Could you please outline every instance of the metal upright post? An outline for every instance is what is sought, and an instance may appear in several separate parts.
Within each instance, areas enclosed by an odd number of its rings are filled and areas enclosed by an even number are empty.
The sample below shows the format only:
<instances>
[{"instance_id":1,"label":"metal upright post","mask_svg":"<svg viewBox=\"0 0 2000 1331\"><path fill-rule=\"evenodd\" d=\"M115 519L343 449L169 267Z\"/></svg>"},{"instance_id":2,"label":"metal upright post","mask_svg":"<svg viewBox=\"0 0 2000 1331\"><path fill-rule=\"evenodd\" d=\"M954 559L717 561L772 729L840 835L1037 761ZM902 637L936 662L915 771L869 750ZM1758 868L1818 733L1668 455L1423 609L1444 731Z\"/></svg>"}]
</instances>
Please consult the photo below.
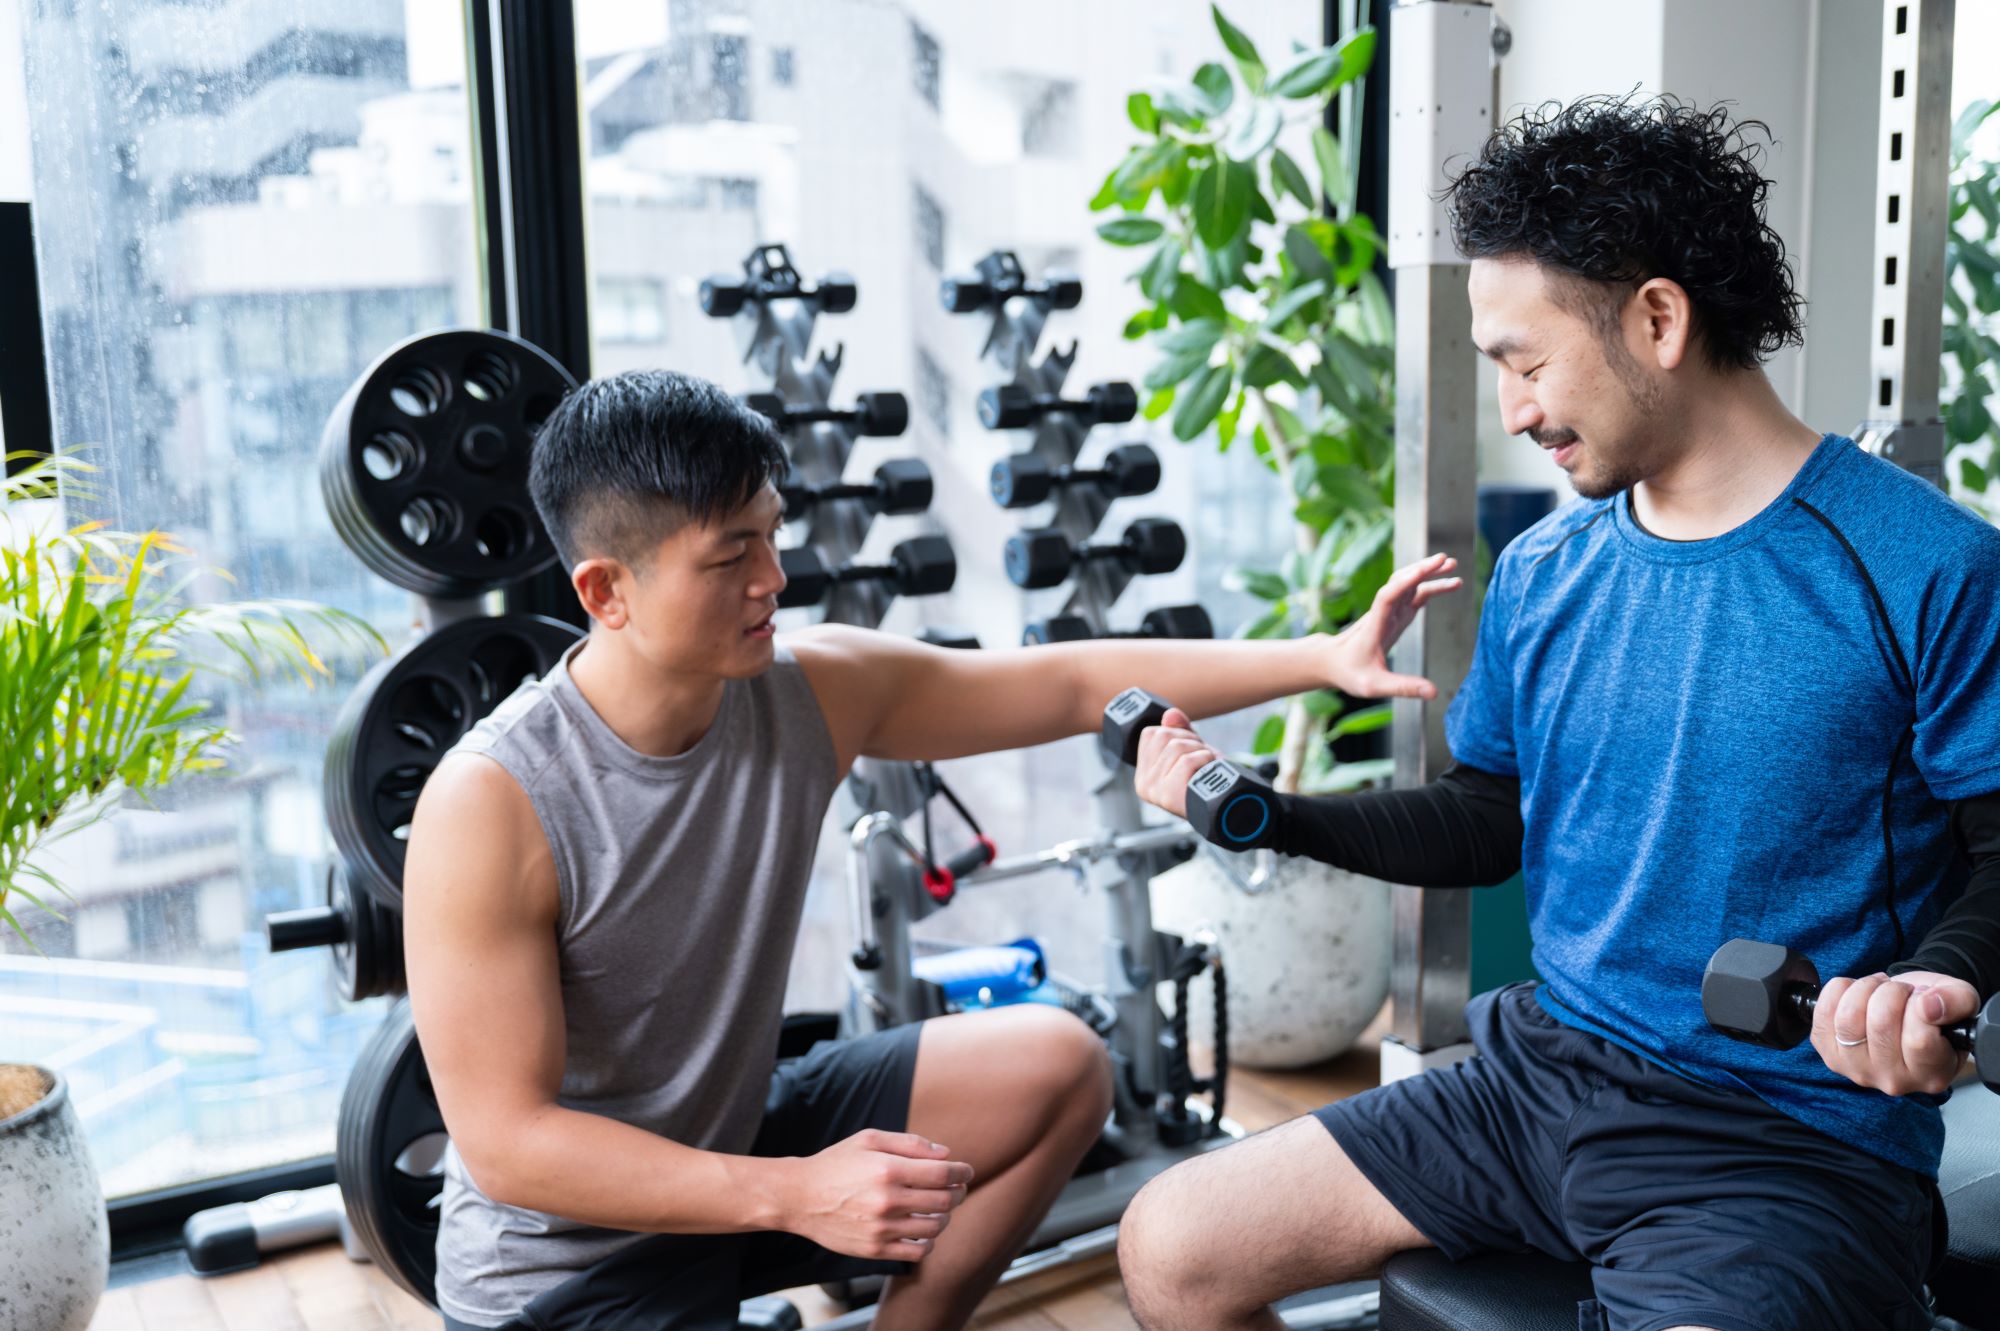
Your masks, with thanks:
<instances>
[{"instance_id":1,"label":"metal upright post","mask_svg":"<svg viewBox=\"0 0 2000 1331\"><path fill-rule=\"evenodd\" d=\"M1952 58L1955 0L1891 0L1883 6L1884 35L1877 165L1876 234L1869 413L1855 434L1860 445L1941 486L1946 445L1940 414L1941 342L1947 223Z\"/></svg>"},{"instance_id":2,"label":"metal upright post","mask_svg":"<svg viewBox=\"0 0 2000 1331\"><path fill-rule=\"evenodd\" d=\"M1446 162L1476 155L1492 127L1493 14L1485 0L1416 0L1393 8L1390 48L1389 264L1396 274L1396 560L1403 565L1438 550L1453 554L1466 574L1474 567L1476 520L1476 360L1469 333L1468 266L1454 248L1441 194ZM1463 891L1395 889L1391 1037L1384 1050L1384 1080L1441 1060L1429 1056L1464 1040L1462 1008L1469 996L1469 900ZM1398 786L1412 787L1433 778L1449 760L1442 729L1445 709L1470 665L1480 606L1471 596L1456 596L1428 606L1395 649L1396 669L1433 678L1441 692L1436 702L1395 701L1391 742Z\"/></svg>"}]
</instances>

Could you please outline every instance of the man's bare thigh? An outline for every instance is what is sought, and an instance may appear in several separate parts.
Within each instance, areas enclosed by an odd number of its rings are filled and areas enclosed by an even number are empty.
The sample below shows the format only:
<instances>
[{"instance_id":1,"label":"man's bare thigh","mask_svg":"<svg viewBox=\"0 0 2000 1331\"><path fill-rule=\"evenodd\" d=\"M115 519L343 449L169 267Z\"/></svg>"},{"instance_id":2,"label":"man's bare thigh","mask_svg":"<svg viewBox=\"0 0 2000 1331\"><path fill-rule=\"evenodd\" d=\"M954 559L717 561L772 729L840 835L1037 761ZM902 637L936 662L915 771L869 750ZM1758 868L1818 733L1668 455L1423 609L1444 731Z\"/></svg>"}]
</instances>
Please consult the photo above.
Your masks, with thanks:
<instances>
[{"instance_id":1,"label":"man's bare thigh","mask_svg":"<svg viewBox=\"0 0 2000 1331\"><path fill-rule=\"evenodd\" d=\"M1188 1274L1189 1263L1234 1291L1266 1302L1321 1285L1372 1275L1395 1251L1431 1246L1428 1240L1381 1195L1319 1122L1308 1115L1181 1164L1154 1182L1128 1254L1133 1264L1172 1263Z\"/></svg>"}]
</instances>

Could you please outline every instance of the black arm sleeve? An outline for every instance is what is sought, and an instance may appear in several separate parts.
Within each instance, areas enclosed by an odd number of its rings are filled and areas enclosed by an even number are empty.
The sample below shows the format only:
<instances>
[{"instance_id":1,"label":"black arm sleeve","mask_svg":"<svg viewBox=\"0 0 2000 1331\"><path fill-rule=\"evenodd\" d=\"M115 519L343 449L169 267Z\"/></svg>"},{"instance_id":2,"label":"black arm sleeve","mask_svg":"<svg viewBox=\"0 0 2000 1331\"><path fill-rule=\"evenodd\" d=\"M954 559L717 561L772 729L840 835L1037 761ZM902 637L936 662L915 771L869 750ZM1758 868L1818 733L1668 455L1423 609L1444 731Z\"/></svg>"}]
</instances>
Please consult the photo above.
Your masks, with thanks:
<instances>
[{"instance_id":1,"label":"black arm sleeve","mask_svg":"<svg viewBox=\"0 0 2000 1331\"><path fill-rule=\"evenodd\" d=\"M1962 896L1953 903L1910 958L1886 968L1891 975L1914 971L1927 971L1963 979L1972 984L1982 1001L2000 991L2000 792L1952 804L1952 827L1955 840L1972 861L1972 873Z\"/></svg>"},{"instance_id":2,"label":"black arm sleeve","mask_svg":"<svg viewBox=\"0 0 2000 1331\"><path fill-rule=\"evenodd\" d=\"M1521 868L1523 836L1519 781L1455 763L1431 783L1415 789L1370 792L1349 796L1278 796L1278 830L1273 848L1391 882L1422 887L1478 887L1503 883Z\"/></svg>"}]
</instances>

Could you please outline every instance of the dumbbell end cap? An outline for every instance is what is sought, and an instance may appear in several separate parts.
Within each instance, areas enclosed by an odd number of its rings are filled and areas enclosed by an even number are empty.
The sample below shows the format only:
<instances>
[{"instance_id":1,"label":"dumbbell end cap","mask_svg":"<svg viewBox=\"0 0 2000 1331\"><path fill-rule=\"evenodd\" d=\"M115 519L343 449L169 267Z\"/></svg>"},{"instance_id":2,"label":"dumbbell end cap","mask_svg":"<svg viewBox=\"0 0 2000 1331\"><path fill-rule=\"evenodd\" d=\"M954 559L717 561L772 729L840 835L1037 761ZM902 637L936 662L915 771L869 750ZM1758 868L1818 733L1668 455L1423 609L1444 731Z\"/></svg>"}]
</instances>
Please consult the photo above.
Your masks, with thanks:
<instances>
[{"instance_id":1,"label":"dumbbell end cap","mask_svg":"<svg viewBox=\"0 0 2000 1331\"><path fill-rule=\"evenodd\" d=\"M1205 839L1223 848L1242 851L1262 848L1274 838L1277 824L1277 810L1269 785L1257 773L1225 759L1215 759L1197 771L1186 787L1187 821Z\"/></svg>"},{"instance_id":2,"label":"dumbbell end cap","mask_svg":"<svg viewBox=\"0 0 2000 1331\"><path fill-rule=\"evenodd\" d=\"M1703 974L1701 993L1704 1018L1721 1033L1739 1040L1781 1050L1793 1048L1809 1035L1811 1025L1793 996L1798 990L1816 990L1819 978L1810 961L1787 947L1745 939L1733 939L1714 953Z\"/></svg>"},{"instance_id":3,"label":"dumbbell end cap","mask_svg":"<svg viewBox=\"0 0 2000 1331\"><path fill-rule=\"evenodd\" d=\"M1140 735L1145 727L1159 725L1172 704L1142 688L1132 687L1121 691L1105 708L1100 736L1100 751L1109 764L1129 766L1135 764Z\"/></svg>"}]
</instances>

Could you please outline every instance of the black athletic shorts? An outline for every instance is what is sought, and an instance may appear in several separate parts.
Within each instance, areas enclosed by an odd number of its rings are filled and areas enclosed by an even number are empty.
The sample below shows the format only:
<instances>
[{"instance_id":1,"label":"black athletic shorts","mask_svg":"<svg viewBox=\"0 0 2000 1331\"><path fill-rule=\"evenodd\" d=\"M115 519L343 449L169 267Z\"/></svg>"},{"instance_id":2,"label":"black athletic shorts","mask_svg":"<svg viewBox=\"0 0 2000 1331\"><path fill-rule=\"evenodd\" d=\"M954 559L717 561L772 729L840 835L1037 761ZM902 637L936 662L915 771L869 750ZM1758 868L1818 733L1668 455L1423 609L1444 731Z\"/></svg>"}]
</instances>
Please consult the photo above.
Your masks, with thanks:
<instances>
[{"instance_id":1,"label":"black athletic shorts","mask_svg":"<svg viewBox=\"0 0 2000 1331\"><path fill-rule=\"evenodd\" d=\"M1736 1331L1910 1331L1931 1326L1923 1284L1934 1253L1943 1254L1942 1209L1932 1180L1806 1127L1751 1095L1703 1086L1549 1016L1526 982L1480 995L1465 1009L1476 1056L1324 1107L1315 1115L1384 1198L1453 1261L1484 1251L1528 1251L1592 1263L1595 1300L1580 1307L1578 1326L1647 1331L1687 1324Z\"/></svg>"},{"instance_id":2,"label":"black athletic shorts","mask_svg":"<svg viewBox=\"0 0 2000 1331\"><path fill-rule=\"evenodd\" d=\"M722 1235L649 1235L537 1296L500 1331L735 1331L739 1301L780 1289L907 1270L908 1263L860 1259L836 1254L800 1236L778 1231ZM877 1034L821 1043L801 1058L781 1063L773 1075L762 1125L749 1154L767 1157L808 1156L868 1128L899 1132L906 1130L921 1023L914 1023ZM446 1331L481 1331L446 1315Z\"/></svg>"}]
</instances>

